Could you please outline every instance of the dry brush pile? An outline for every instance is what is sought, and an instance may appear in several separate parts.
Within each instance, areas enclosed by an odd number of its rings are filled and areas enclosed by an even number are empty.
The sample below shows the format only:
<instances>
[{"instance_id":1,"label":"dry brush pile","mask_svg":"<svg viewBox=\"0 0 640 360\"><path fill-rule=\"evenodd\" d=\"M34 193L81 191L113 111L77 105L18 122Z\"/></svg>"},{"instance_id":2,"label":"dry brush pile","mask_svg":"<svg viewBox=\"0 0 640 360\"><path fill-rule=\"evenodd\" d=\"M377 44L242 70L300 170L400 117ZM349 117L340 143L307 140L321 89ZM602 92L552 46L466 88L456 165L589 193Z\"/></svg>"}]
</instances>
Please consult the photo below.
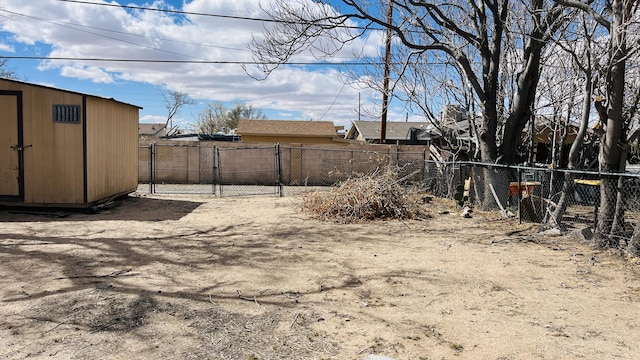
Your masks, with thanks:
<instances>
[{"instance_id":1,"label":"dry brush pile","mask_svg":"<svg viewBox=\"0 0 640 360\"><path fill-rule=\"evenodd\" d=\"M342 223L356 223L379 219L397 219L401 220L412 219L420 220L430 218L431 214L425 207L426 196L415 188L404 187L399 184L397 172L390 170L376 172L376 173L348 179L327 191L314 192L306 194L303 200L302 208L317 219Z\"/></svg>"}]
</instances>

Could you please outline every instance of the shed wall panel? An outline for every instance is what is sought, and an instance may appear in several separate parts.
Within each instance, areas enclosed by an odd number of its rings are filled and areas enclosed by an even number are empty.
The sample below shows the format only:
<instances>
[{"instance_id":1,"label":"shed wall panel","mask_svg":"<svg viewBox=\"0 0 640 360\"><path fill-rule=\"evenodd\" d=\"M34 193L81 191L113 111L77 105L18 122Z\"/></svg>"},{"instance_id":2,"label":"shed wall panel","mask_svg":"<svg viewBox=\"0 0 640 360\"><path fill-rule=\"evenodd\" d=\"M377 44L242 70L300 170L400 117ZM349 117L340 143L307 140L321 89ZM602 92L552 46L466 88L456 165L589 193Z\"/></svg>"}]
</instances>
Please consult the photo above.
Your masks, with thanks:
<instances>
[{"instance_id":1,"label":"shed wall panel","mask_svg":"<svg viewBox=\"0 0 640 360\"><path fill-rule=\"evenodd\" d=\"M0 116L3 122L8 122L2 125L3 131L0 132L0 196L12 196L16 197L20 196L19 177L19 154L13 147L17 145L19 141L18 130L18 97L15 95L0 95L0 109L2 109Z\"/></svg>"},{"instance_id":2,"label":"shed wall panel","mask_svg":"<svg viewBox=\"0 0 640 360\"><path fill-rule=\"evenodd\" d=\"M16 81L0 79L0 90L16 91L22 93L22 100L24 159L24 199L21 204L33 206L70 206L83 207L112 196L134 191L137 187L137 159L138 107L99 97ZM80 123L62 123L53 121L53 104L60 105L80 105ZM85 163L87 174L87 196L85 200ZM85 124L84 113L90 121L86 123L86 139L84 132ZM84 149L85 139L87 145L86 160Z\"/></svg>"},{"instance_id":3,"label":"shed wall panel","mask_svg":"<svg viewBox=\"0 0 640 360\"><path fill-rule=\"evenodd\" d=\"M111 196L137 190L138 180L138 108L130 105L115 102L105 99L90 97L87 100L87 199L89 203L102 200Z\"/></svg>"},{"instance_id":4,"label":"shed wall panel","mask_svg":"<svg viewBox=\"0 0 640 360\"><path fill-rule=\"evenodd\" d=\"M25 148L24 153L24 179L25 191L24 204L74 204L83 201L83 189L76 184L82 184L82 173L79 178L77 169L82 169L82 147L78 148L82 138L82 126L78 124L53 123L52 108L54 104L77 105L82 105L82 96L59 90L8 81L0 81L1 89L21 91L23 98L23 136Z\"/></svg>"}]
</instances>

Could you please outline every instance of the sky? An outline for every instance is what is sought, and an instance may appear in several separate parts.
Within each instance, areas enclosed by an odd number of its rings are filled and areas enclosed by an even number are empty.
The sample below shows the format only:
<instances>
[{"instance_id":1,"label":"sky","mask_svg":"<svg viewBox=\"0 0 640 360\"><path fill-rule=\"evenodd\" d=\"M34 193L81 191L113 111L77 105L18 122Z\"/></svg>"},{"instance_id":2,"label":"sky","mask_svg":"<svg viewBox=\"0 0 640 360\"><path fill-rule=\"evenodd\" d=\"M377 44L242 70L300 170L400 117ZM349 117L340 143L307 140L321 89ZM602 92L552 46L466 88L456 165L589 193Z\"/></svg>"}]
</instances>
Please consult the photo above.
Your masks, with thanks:
<instances>
[{"instance_id":1,"label":"sky","mask_svg":"<svg viewBox=\"0 0 640 360\"><path fill-rule=\"evenodd\" d=\"M182 109L172 123L184 129L192 128L199 114L209 102L219 101L231 106L236 103L247 104L263 111L269 119L296 120L328 120L348 128L353 120L373 120L364 113L380 107L379 94L368 88L358 88L344 83L344 66L327 65L332 59L317 60L309 54L302 54L298 59L319 63L305 66L283 65L264 80L256 80L246 73L256 74L256 66L248 65L245 70L240 64L223 64L218 62L254 61L248 46L253 38L261 40L265 23L260 21L219 17L209 15L228 15L246 18L266 18L260 7L268 7L273 0L172 0L149 2L134 0L85 0L94 4L54 0L1 0L0 5L0 57L39 57L48 59L10 59L8 65L24 81L110 98L141 107L140 122L165 122L167 112L162 95L163 91L171 90L186 93L195 103ZM332 60L342 62L356 61L353 53L376 57L383 51L383 33L371 32L347 45ZM126 61L53 60L50 58L197 61L206 61L219 63L174 63ZM389 113L389 121L404 121L406 115L401 107L392 104ZM131 9L104 5L111 4L174 10L202 15Z\"/></svg>"}]
</instances>

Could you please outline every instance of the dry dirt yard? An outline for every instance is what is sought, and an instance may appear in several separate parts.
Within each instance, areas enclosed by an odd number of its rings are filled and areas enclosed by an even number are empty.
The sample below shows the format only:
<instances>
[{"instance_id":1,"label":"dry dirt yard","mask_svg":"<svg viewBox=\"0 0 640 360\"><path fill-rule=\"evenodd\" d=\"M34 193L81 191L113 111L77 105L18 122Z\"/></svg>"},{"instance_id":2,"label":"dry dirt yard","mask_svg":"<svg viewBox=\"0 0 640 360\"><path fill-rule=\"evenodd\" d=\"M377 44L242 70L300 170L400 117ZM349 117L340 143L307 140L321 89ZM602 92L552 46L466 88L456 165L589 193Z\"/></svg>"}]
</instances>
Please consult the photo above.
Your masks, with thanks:
<instances>
[{"instance_id":1,"label":"dry dirt yard","mask_svg":"<svg viewBox=\"0 0 640 360\"><path fill-rule=\"evenodd\" d=\"M435 217L426 221L383 221L349 226L316 221L300 211L301 197L218 198L199 196L139 196L127 197L117 207L95 214L0 211L0 359L33 359L373 359L377 355L399 359L640 359L640 280L637 262L595 249L568 236L548 237L537 235L534 227L501 218L499 214L475 212L470 220L444 211L455 209L443 200L429 205Z\"/></svg>"}]
</instances>

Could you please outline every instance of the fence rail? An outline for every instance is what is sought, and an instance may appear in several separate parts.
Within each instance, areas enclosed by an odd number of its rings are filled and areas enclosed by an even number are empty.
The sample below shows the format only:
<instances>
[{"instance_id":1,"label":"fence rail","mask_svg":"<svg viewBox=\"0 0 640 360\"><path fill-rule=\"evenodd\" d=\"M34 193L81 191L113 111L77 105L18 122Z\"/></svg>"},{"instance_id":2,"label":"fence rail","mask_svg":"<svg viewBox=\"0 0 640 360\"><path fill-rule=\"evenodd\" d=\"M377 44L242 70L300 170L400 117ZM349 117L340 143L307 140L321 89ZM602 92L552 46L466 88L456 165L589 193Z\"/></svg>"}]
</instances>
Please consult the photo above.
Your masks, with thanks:
<instances>
[{"instance_id":1,"label":"fence rail","mask_svg":"<svg viewBox=\"0 0 640 360\"><path fill-rule=\"evenodd\" d=\"M420 186L426 191L441 197L459 199L461 203L499 209L506 213L514 213L520 220L547 224L557 227L572 228L587 227L605 229L610 239L622 245L631 246L640 239L640 178L633 174L606 174L594 172L560 170L556 169L461 162L430 161L428 149L409 151L397 147L392 150L343 149L277 145L271 146L221 147L214 145L175 145L153 144L139 148L139 176L140 190L152 193L205 193L224 196L265 194L279 196L315 187L332 185L359 174L369 174L389 166L395 166L399 173L399 181Z\"/></svg>"}]
</instances>

